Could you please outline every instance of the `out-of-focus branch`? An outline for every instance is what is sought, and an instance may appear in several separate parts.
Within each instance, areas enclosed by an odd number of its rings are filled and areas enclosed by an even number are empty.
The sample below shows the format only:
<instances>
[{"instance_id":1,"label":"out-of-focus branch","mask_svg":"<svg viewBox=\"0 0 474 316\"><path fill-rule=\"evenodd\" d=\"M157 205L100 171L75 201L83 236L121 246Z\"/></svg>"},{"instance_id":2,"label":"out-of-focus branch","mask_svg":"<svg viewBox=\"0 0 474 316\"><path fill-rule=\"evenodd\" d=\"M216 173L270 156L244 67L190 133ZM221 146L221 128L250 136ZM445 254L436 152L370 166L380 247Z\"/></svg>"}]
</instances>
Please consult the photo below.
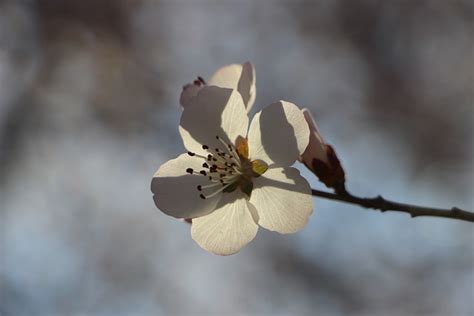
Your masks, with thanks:
<instances>
[{"instance_id":1,"label":"out-of-focus branch","mask_svg":"<svg viewBox=\"0 0 474 316\"><path fill-rule=\"evenodd\" d=\"M357 205L369 209L378 210L382 212L389 211L403 212L408 214L412 217L428 216L454 219L471 222L474 222L474 213L455 207L448 209L425 207L391 201L384 198L380 195L374 198L363 198L355 196L347 192L340 193L338 194L312 189L312 195L324 198Z\"/></svg>"}]
</instances>

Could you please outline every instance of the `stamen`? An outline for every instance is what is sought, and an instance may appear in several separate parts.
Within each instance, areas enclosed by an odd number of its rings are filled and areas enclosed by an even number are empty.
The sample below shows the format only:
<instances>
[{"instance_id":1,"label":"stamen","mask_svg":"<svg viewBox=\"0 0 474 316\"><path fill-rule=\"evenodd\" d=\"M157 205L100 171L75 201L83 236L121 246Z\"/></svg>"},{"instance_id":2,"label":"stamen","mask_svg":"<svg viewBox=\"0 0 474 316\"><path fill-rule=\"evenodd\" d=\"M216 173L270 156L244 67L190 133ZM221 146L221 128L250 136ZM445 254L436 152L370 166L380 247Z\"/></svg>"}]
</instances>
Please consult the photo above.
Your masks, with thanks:
<instances>
[{"instance_id":1,"label":"stamen","mask_svg":"<svg viewBox=\"0 0 474 316\"><path fill-rule=\"evenodd\" d=\"M212 157L212 155L208 155L207 157L199 154L197 154L193 152L188 152L188 156L189 155L193 157L194 156L199 158L206 159L210 156Z\"/></svg>"},{"instance_id":2,"label":"stamen","mask_svg":"<svg viewBox=\"0 0 474 316\"><path fill-rule=\"evenodd\" d=\"M222 153L220 149L216 148L214 149L216 150L210 149L208 145L202 145L202 148L211 152L211 154L208 154L207 157L207 161L218 161L225 162L226 158L224 157L226 153Z\"/></svg>"},{"instance_id":3,"label":"stamen","mask_svg":"<svg viewBox=\"0 0 474 316\"><path fill-rule=\"evenodd\" d=\"M240 159L240 158L234 148L233 145L227 143L222 139L218 136L216 136L216 140L217 138L226 148L229 153L230 157L229 158L235 161L236 164L240 167L241 164Z\"/></svg>"},{"instance_id":4,"label":"stamen","mask_svg":"<svg viewBox=\"0 0 474 316\"><path fill-rule=\"evenodd\" d=\"M204 195L202 193L200 196L201 198L205 199L213 197L224 190L228 187L234 183L228 183L212 193L208 195Z\"/></svg>"},{"instance_id":5,"label":"stamen","mask_svg":"<svg viewBox=\"0 0 474 316\"><path fill-rule=\"evenodd\" d=\"M215 178L211 176L208 177L209 181L213 183L223 183L223 182L227 183L231 182L237 178L240 177L240 174L216 174L216 176Z\"/></svg>"},{"instance_id":6,"label":"stamen","mask_svg":"<svg viewBox=\"0 0 474 316\"><path fill-rule=\"evenodd\" d=\"M220 183L212 183L214 184L206 185L198 185L197 187L198 191L201 191L205 189L214 187L219 186L222 184Z\"/></svg>"},{"instance_id":7,"label":"stamen","mask_svg":"<svg viewBox=\"0 0 474 316\"><path fill-rule=\"evenodd\" d=\"M228 175L221 173L220 173L216 170L213 169L208 172L211 173L219 173L216 176L216 178L215 178L207 172L204 170L199 171L199 173L195 171L191 168L187 168L186 171L188 173L192 175L201 176L207 176L210 181L213 182L219 182L219 179L223 178L225 180L229 179L225 177Z\"/></svg>"},{"instance_id":8,"label":"stamen","mask_svg":"<svg viewBox=\"0 0 474 316\"><path fill-rule=\"evenodd\" d=\"M208 152L205 154L199 154L189 151L188 155L192 157L198 157L203 159L202 166L205 170L196 171L191 168L186 169L186 172L198 176L205 176L210 182L195 186L199 192L205 192L206 189L215 191L208 194L201 193L199 196L203 199L211 198L238 181L242 174L241 167L241 161L237 150L233 144L229 144L218 136L215 138L222 143L223 147L220 146L211 148L207 145L203 144L202 149Z\"/></svg>"}]
</instances>

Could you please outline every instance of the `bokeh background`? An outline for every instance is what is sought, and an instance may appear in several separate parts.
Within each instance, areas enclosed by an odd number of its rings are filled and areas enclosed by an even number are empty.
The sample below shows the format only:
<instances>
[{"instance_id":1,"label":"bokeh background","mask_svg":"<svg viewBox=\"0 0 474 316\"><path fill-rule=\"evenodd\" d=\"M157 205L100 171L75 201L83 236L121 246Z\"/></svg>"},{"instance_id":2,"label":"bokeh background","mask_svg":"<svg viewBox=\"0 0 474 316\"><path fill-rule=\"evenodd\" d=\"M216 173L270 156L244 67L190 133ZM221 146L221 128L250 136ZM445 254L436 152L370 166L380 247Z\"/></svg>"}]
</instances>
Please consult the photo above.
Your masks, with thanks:
<instances>
[{"instance_id":1,"label":"bokeh background","mask_svg":"<svg viewBox=\"0 0 474 316\"><path fill-rule=\"evenodd\" d=\"M327 141L335 146L346 170L349 190L364 197L380 194L392 199L431 206L473 208L474 3L468 0L383 1L359 0L286 1L138 0L9 0L0 0L0 315L422 315L457 316L474 315L474 229L472 224L433 218L412 219L401 213L381 213L315 198L315 211L306 229L289 237L261 230L255 240L237 255L222 258L204 252L190 239L190 225L166 216L155 208L149 188L151 177L160 164L184 151L177 129L180 113L178 101L182 85L200 75L207 78L221 65L249 60L257 66L257 110L281 98L311 109ZM303 170L314 188L324 189L313 175Z\"/></svg>"}]
</instances>

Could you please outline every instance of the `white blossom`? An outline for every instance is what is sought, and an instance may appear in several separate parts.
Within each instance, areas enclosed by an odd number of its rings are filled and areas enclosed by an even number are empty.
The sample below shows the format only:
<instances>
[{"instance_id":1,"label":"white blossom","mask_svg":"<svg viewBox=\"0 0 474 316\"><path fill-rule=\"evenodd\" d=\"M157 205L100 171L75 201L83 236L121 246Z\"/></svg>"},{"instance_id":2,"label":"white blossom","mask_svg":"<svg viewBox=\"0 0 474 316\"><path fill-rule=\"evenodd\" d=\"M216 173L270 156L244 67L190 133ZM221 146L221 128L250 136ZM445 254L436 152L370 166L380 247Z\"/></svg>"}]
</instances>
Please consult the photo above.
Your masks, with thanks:
<instances>
[{"instance_id":1,"label":"white blossom","mask_svg":"<svg viewBox=\"0 0 474 316\"><path fill-rule=\"evenodd\" d=\"M238 251L255 237L259 226L280 233L293 233L301 229L307 222L313 208L310 186L297 169L290 167L304 151L309 141L309 129L302 112L296 105L282 100L272 104L256 114L250 124L245 103L238 90L222 88L215 86L203 86L184 108L180 122L179 130L185 147L188 152L163 164L155 174L151 186L156 206L165 213L177 218L192 218L191 236L202 248L215 254L228 255Z\"/></svg>"}]
</instances>

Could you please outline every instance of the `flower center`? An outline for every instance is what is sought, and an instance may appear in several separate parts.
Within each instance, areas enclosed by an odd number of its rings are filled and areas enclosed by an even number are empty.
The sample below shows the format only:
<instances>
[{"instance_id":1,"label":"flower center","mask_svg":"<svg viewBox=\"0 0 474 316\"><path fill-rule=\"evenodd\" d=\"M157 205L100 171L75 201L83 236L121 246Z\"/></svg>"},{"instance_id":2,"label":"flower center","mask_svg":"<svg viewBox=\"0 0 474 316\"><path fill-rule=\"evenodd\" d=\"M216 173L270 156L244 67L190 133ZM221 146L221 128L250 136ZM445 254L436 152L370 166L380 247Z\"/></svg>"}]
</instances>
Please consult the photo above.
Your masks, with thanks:
<instances>
[{"instance_id":1,"label":"flower center","mask_svg":"<svg viewBox=\"0 0 474 316\"><path fill-rule=\"evenodd\" d=\"M261 175L268 169L268 165L264 162L260 160L255 160L251 161L249 158L248 140L240 136L237 138L235 146L226 142L218 136L215 138L220 141L222 145L220 148L211 148L207 145L202 145L202 148L208 152L207 156L197 154L192 152L188 152L189 156L194 156L203 159L202 170L198 171L191 168L186 169L186 173L206 177L202 185L198 185L197 189L201 198L205 199L213 197L222 192L232 192L239 188L249 197L253 188L253 184L252 179Z\"/></svg>"}]
</instances>

